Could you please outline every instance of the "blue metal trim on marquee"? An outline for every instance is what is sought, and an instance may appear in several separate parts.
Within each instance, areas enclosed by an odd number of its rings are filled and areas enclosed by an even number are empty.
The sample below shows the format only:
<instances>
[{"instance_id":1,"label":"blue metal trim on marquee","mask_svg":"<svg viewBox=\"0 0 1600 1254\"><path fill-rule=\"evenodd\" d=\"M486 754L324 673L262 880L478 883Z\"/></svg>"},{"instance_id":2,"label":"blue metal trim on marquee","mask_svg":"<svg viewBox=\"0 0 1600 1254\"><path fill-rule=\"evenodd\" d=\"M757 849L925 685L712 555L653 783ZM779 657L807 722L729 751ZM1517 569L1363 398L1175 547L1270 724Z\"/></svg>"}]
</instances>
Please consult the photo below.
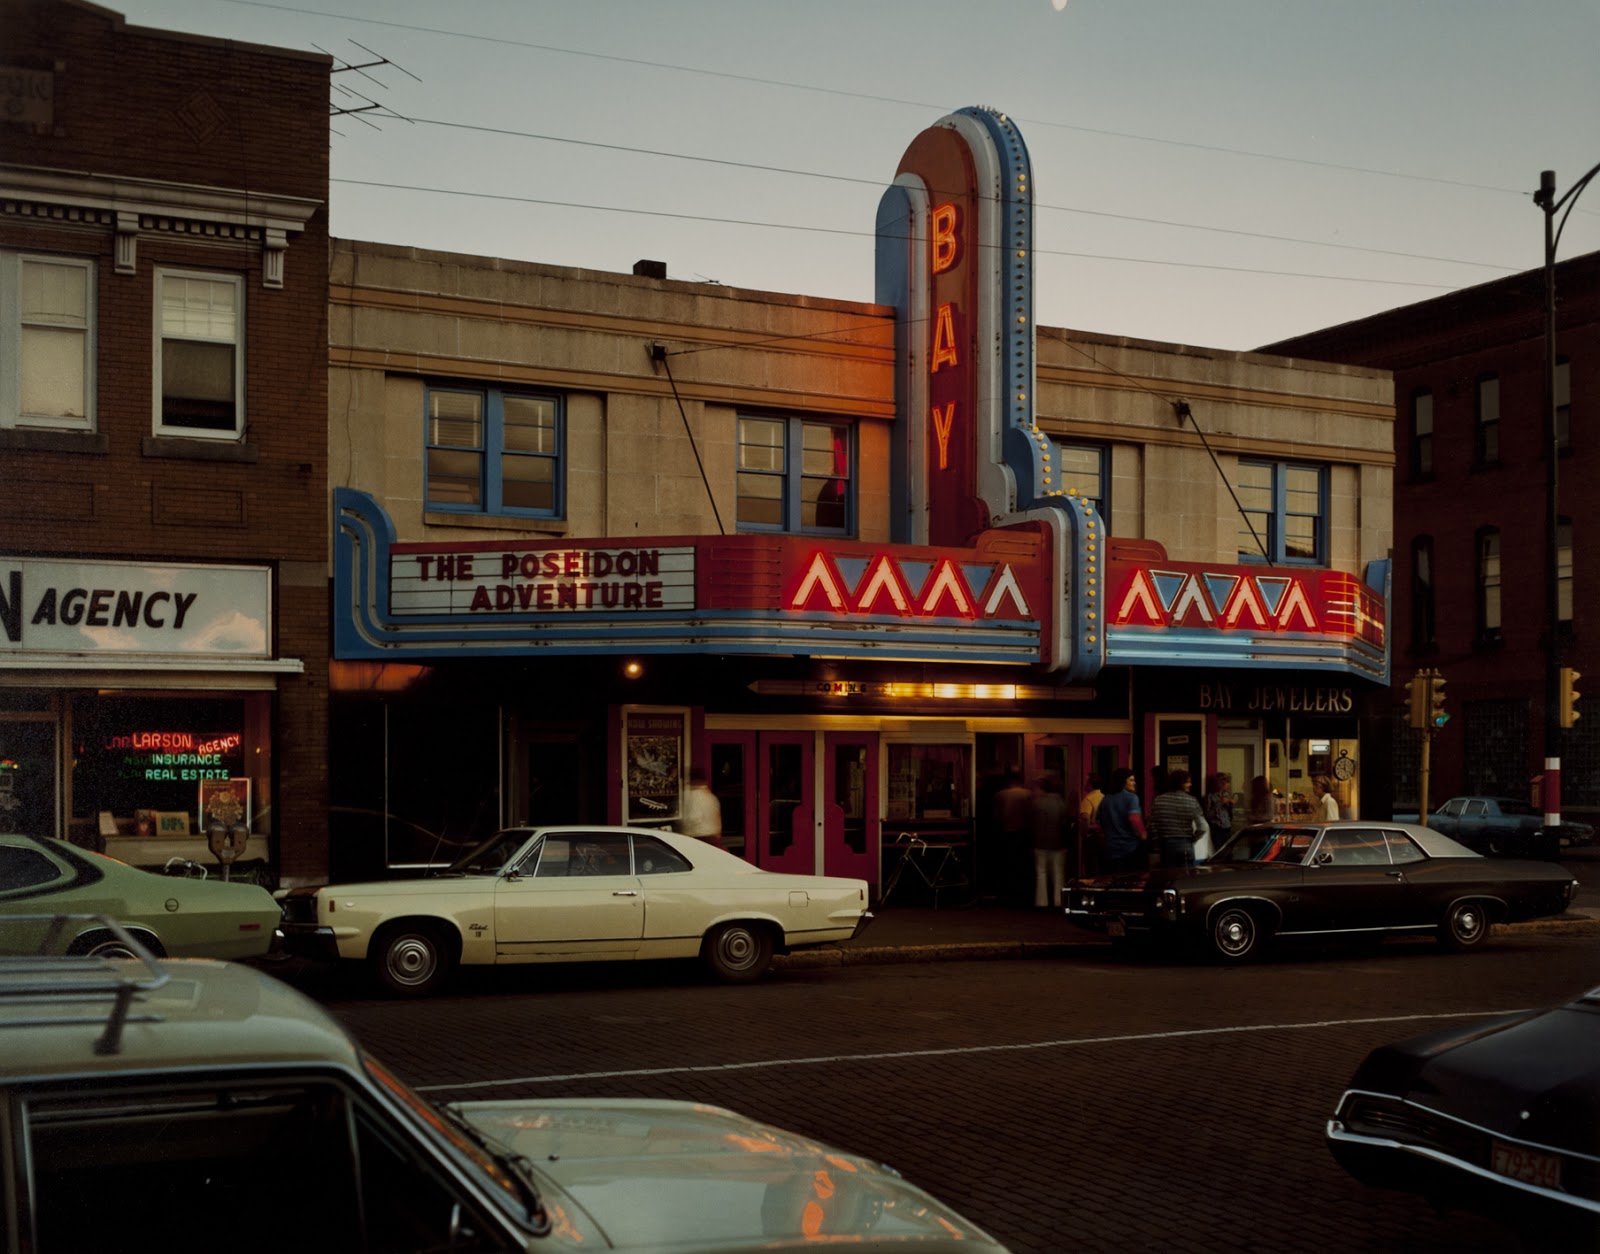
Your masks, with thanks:
<instances>
[{"instance_id":1,"label":"blue metal trim on marquee","mask_svg":"<svg viewBox=\"0 0 1600 1254\"><path fill-rule=\"evenodd\" d=\"M390 615L389 554L397 539L391 520L376 499L355 489L337 488L334 494L334 656L344 660L524 656L597 656L621 654L773 654L902 661L956 661L1036 665L1041 655L1041 623L1037 620L981 626L959 617L903 618L879 615L840 617L829 612L700 608L687 612L640 611L627 614L516 613L476 616Z\"/></svg>"}]
</instances>

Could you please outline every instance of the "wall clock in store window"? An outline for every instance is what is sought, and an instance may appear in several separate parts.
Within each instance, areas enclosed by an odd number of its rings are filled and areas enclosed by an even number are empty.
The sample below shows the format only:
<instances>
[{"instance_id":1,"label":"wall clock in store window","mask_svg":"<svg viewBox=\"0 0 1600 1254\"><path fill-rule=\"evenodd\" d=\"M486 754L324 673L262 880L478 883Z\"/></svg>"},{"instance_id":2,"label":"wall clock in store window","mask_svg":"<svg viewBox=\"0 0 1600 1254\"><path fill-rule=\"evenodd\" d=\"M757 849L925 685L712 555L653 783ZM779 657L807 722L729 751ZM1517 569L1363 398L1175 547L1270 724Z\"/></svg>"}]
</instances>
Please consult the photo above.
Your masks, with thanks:
<instances>
[{"instance_id":1,"label":"wall clock in store window","mask_svg":"<svg viewBox=\"0 0 1600 1254\"><path fill-rule=\"evenodd\" d=\"M1349 780L1355 776L1357 768L1357 762L1349 756L1347 751L1341 750L1340 756L1333 765L1333 773L1339 780Z\"/></svg>"}]
</instances>

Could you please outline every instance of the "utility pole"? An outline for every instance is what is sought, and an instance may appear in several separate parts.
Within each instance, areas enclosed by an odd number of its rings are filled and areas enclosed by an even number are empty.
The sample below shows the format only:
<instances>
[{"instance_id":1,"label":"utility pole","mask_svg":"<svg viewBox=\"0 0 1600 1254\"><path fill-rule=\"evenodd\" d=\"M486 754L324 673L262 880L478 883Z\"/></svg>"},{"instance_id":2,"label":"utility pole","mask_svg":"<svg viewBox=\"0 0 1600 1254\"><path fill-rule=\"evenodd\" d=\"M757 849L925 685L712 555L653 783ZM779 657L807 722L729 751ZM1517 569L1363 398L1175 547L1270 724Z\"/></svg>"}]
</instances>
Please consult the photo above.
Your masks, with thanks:
<instances>
[{"instance_id":1,"label":"utility pole","mask_svg":"<svg viewBox=\"0 0 1600 1254\"><path fill-rule=\"evenodd\" d=\"M1544 213L1544 351L1545 453L1547 462L1545 535L1546 595L1544 766L1541 800L1547 837L1560 835L1548 829L1560 827L1560 773L1562 654L1559 594L1559 527L1558 482L1559 439L1556 410L1556 254L1560 236L1577 197L1600 171L1598 163L1558 198L1555 171L1542 171L1534 202ZM1566 206L1558 224L1556 214Z\"/></svg>"}]
</instances>

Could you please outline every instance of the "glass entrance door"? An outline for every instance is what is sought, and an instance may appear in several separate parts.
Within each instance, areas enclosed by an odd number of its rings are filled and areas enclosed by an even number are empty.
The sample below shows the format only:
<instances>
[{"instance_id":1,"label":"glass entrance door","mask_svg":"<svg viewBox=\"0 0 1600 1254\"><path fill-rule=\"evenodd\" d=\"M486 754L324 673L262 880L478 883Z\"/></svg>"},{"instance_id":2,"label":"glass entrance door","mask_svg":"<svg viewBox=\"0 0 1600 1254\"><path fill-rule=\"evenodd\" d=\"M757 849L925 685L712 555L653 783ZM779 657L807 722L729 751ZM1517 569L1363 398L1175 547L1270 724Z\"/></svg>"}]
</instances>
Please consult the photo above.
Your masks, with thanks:
<instances>
[{"instance_id":1,"label":"glass entrance door","mask_svg":"<svg viewBox=\"0 0 1600 1254\"><path fill-rule=\"evenodd\" d=\"M764 732L757 735L757 756L759 776L758 837L761 847L755 861L767 870L810 874L816 872L814 746L813 732Z\"/></svg>"},{"instance_id":2,"label":"glass entrance door","mask_svg":"<svg viewBox=\"0 0 1600 1254\"><path fill-rule=\"evenodd\" d=\"M878 779L877 734L830 732L823 734L824 874L876 881L879 856Z\"/></svg>"}]
</instances>

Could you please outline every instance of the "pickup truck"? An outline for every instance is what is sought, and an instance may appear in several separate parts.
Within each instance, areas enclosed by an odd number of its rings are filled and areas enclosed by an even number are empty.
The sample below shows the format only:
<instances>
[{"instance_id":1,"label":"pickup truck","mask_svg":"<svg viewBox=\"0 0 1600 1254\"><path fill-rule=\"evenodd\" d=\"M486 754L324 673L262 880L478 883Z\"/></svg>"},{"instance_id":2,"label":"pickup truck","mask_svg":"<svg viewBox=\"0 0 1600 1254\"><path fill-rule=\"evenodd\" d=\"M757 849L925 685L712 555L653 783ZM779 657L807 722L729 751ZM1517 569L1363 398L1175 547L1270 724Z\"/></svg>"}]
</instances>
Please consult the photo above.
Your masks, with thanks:
<instances>
[{"instance_id":1,"label":"pickup truck","mask_svg":"<svg viewBox=\"0 0 1600 1254\"><path fill-rule=\"evenodd\" d=\"M1456 840L1479 853L1489 856L1552 858L1558 856L1558 849L1543 848L1543 814L1526 801L1510 798L1483 796L1464 796L1450 799L1428 816L1427 826ZM1595 829L1589 824L1563 820L1561 827L1561 846L1592 844Z\"/></svg>"}]
</instances>

